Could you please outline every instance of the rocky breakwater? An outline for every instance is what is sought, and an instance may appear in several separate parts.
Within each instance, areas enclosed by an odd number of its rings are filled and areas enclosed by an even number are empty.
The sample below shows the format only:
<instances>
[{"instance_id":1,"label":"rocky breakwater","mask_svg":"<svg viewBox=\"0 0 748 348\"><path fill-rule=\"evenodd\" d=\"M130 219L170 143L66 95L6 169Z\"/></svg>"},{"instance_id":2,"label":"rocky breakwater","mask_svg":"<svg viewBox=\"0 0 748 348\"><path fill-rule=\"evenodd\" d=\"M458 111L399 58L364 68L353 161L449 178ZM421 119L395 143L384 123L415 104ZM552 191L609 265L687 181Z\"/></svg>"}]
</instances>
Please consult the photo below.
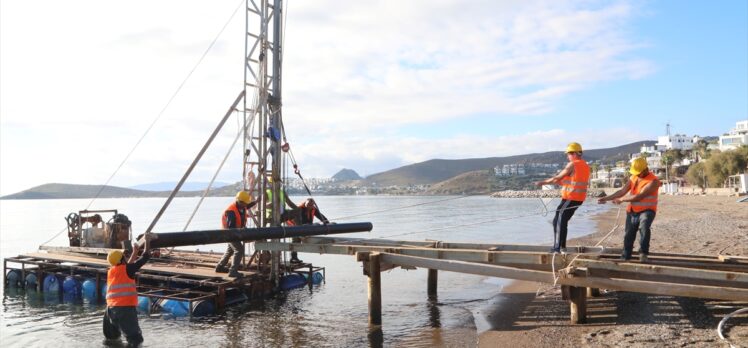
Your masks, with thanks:
<instances>
[{"instance_id":1,"label":"rocky breakwater","mask_svg":"<svg viewBox=\"0 0 748 348\"><path fill-rule=\"evenodd\" d=\"M508 190L504 191L500 191L492 193L489 197L500 198L555 198L560 197L560 190ZM607 195L603 190L599 189L592 189L588 191L587 196L593 198L603 197Z\"/></svg>"}]
</instances>

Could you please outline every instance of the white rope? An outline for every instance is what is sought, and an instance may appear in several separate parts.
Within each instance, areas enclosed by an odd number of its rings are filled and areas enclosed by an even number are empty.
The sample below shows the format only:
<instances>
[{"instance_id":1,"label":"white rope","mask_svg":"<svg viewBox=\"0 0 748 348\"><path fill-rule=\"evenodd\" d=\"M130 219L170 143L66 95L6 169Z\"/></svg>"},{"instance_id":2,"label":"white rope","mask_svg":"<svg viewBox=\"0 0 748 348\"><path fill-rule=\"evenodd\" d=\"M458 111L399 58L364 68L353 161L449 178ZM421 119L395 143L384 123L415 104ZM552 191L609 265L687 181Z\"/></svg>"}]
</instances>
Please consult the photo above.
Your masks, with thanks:
<instances>
[{"instance_id":1,"label":"white rope","mask_svg":"<svg viewBox=\"0 0 748 348\"><path fill-rule=\"evenodd\" d=\"M728 321L727 320L734 316L745 312L748 313L748 308L744 308L733 312L725 316L719 323L717 327L717 331L719 338L727 342L731 348L737 348L740 346L735 345L728 339L723 335L724 324Z\"/></svg>"}]
</instances>

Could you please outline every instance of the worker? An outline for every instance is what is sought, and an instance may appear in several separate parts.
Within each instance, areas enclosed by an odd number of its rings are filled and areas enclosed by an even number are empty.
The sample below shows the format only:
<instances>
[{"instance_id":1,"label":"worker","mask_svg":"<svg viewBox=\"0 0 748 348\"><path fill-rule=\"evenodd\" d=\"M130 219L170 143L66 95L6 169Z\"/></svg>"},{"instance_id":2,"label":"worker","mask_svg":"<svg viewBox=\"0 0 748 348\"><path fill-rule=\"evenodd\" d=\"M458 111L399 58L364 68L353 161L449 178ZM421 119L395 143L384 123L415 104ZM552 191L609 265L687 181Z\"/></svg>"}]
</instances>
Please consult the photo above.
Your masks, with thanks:
<instances>
[{"instance_id":1,"label":"worker","mask_svg":"<svg viewBox=\"0 0 748 348\"><path fill-rule=\"evenodd\" d=\"M298 206L300 213L298 218L296 221L288 219L287 224L292 225L304 225L313 224L314 219L315 217L324 224L327 225L329 221L321 212L313 198L308 198ZM302 263L303 261L298 258L298 253L292 250L290 262L293 263ZM293 238L292 242L299 242L300 238Z\"/></svg>"},{"instance_id":2,"label":"worker","mask_svg":"<svg viewBox=\"0 0 748 348\"><path fill-rule=\"evenodd\" d=\"M249 193L243 190L236 193L235 201L226 208L222 218L222 226L225 229L240 228L245 228L247 223L248 209L256 205L257 201L253 201ZM244 245L239 241L234 241L229 243L226 251L221 259L216 266L215 272L220 273L228 273L228 277L238 278L243 276L238 272L238 268L244 255ZM231 267L227 269L227 262L233 256Z\"/></svg>"},{"instance_id":3,"label":"worker","mask_svg":"<svg viewBox=\"0 0 748 348\"><path fill-rule=\"evenodd\" d=\"M117 339L124 333L129 346L139 346L143 341L142 333L138 323L137 313L138 297L135 278L136 273L150 259L150 241L156 237L150 233L145 235L145 247L141 256L135 260L140 248L137 243L133 243L133 250L126 262L123 250L113 250L108 253L107 260L111 266L107 274L107 285L106 298L107 306L104 316L104 336L109 339Z\"/></svg>"},{"instance_id":4,"label":"worker","mask_svg":"<svg viewBox=\"0 0 748 348\"><path fill-rule=\"evenodd\" d=\"M300 208L292 201L290 199L282 186L279 190L280 194L279 197L280 201L281 222L290 220L295 221L300 220ZM272 220L272 210L273 192L271 187L266 190L266 205L265 214L267 222ZM272 176L268 176L268 182L272 184L274 180ZM277 182L282 185L282 180L278 177ZM290 209L286 209L287 205Z\"/></svg>"},{"instance_id":5,"label":"worker","mask_svg":"<svg viewBox=\"0 0 748 348\"><path fill-rule=\"evenodd\" d=\"M556 253L566 253L566 241L569 221L577 209L584 201L587 195L587 190L589 183L590 173L590 169L586 161L582 158L583 152L581 144L574 142L568 144L565 152L569 162L557 175L542 181L534 182L539 186L551 184L561 184L561 201L556 210L553 221L554 237L554 242L551 252Z\"/></svg>"},{"instance_id":6,"label":"worker","mask_svg":"<svg viewBox=\"0 0 748 348\"><path fill-rule=\"evenodd\" d=\"M598 203L604 203L611 200L615 205L624 202L629 202L625 225L624 246L621 259L627 261L631 259L633 246L638 231L640 235L640 247L639 252L640 262L648 262L649 247L651 232L651 227L656 215L660 180L648 168L647 160L643 158L637 158L632 161L629 171L631 175L630 180L621 189L609 196L598 199Z\"/></svg>"}]
</instances>

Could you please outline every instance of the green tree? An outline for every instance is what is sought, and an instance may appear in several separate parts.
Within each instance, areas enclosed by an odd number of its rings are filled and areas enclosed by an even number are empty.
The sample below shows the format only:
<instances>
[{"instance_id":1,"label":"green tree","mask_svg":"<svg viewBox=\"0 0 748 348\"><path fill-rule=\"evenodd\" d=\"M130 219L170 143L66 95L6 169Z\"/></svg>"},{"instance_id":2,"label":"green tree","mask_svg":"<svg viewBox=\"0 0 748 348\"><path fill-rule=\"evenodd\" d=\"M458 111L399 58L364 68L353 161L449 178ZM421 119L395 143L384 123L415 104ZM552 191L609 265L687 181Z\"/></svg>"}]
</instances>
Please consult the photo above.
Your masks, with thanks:
<instances>
[{"instance_id":1,"label":"green tree","mask_svg":"<svg viewBox=\"0 0 748 348\"><path fill-rule=\"evenodd\" d=\"M691 185L695 185L701 188L703 193L707 186L707 182L705 174L706 174L706 170L704 162L699 162L690 166L686 174L686 179Z\"/></svg>"},{"instance_id":2,"label":"green tree","mask_svg":"<svg viewBox=\"0 0 748 348\"><path fill-rule=\"evenodd\" d=\"M710 151L708 149L708 144L705 140L701 139L696 142L693 147L692 151L692 155L696 161L700 161L703 160L708 159L710 155Z\"/></svg>"},{"instance_id":3,"label":"green tree","mask_svg":"<svg viewBox=\"0 0 748 348\"><path fill-rule=\"evenodd\" d=\"M706 167L710 185L717 187L723 186L728 176L738 174L746 171L746 167L748 164L748 151L741 147L738 149L724 152L714 151L706 163Z\"/></svg>"},{"instance_id":4,"label":"green tree","mask_svg":"<svg viewBox=\"0 0 748 348\"><path fill-rule=\"evenodd\" d=\"M592 173L595 173L594 177L597 178L598 176L598 172L600 169L600 165L597 163L592 163L591 168Z\"/></svg>"}]
</instances>

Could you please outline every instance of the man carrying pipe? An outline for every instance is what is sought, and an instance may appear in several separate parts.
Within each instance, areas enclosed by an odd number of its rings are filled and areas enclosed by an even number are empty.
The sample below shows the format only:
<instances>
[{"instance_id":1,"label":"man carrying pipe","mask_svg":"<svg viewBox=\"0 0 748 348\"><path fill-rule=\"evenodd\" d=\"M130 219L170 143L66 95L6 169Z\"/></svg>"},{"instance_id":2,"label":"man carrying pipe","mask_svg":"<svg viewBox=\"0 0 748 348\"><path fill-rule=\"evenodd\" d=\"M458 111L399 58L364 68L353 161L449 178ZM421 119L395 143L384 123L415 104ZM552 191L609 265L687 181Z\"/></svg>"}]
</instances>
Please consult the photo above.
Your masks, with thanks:
<instances>
[{"instance_id":1,"label":"man carrying pipe","mask_svg":"<svg viewBox=\"0 0 748 348\"><path fill-rule=\"evenodd\" d=\"M137 316L138 296L135 279L135 274L150 259L150 241L157 237L152 234L145 234L145 248L142 255L136 261L135 259L139 251L139 245L135 242L130 258L126 261L122 250L113 250L108 253L107 259L111 266L107 275L107 288L106 295L107 307L105 311L103 322L103 331L106 339L117 339L124 333L129 346L137 347L142 343L143 339Z\"/></svg>"},{"instance_id":2,"label":"man carrying pipe","mask_svg":"<svg viewBox=\"0 0 748 348\"><path fill-rule=\"evenodd\" d=\"M257 204L257 201L252 201L250 194L246 191L239 191L236 195L236 200L226 208L222 218L222 226L224 229L241 228L245 229L248 215L247 210ZM221 259L216 266L215 272L220 273L228 273L228 277L238 278L243 276L238 271L238 267L244 255L244 247L241 241L231 241L226 251ZM233 254L232 266L228 269L226 265Z\"/></svg>"}]
</instances>

